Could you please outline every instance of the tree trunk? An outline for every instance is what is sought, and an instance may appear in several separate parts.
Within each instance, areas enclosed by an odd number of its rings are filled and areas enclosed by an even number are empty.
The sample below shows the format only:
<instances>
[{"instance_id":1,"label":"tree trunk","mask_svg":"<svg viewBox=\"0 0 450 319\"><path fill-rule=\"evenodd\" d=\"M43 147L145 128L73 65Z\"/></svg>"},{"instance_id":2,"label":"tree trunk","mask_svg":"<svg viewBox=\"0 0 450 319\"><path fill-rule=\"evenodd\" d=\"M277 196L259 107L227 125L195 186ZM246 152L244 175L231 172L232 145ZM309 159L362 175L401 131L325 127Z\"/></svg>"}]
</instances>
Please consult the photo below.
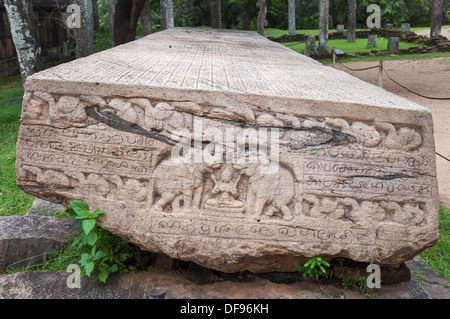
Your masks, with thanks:
<instances>
[{"instance_id":1,"label":"tree trunk","mask_svg":"<svg viewBox=\"0 0 450 319\"><path fill-rule=\"evenodd\" d=\"M348 5L347 26L347 42L355 42L356 36L356 17L357 1L355 0L348 0Z\"/></svg>"},{"instance_id":2,"label":"tree trunk","mask_svg":"<svg viewBox=\"0 0 450 319\"><path fill-rule=\"evenodd\" d=\"M141 19L142 31L142 35L144 36L148 35L152 33L151 14L150 0L146 0L145 4L142 10L140 18Z\"/></svg>"},{"instance_id":3,"label":"tree trunk","mask_svg":"<svg viewBox=\"0 0 450 319\"><path fill-rule=\"evenodd\" d=\"M214 29L221 29L222 27L221 7L221 0L211 0L211 27Z\"/></svg>"},{"instance_id":4,"label":"tree trunk","mask_svg":"<svg viewBox=\"0 0 450 319\"><path fill-rule=\"evenodd\" d=\"M23 84L29 75L42 70L41 55L41 49L37 39L36 24L34 17L33 8L31 0L5 0L4 3L10 25L12 37L16 50L18 58L22 80Z\"/></svg>"},{"instance_id":5,"label":"tree trunk","mask_svg":"<svg viewBox=\"0 0 450 319\"><path fill-rule=\"evenodd\" d=\"M328 39L328 31L329 9L329 0L320 0L319 7L319 54L324 55L328 54L329 52Z\"/></svg>"},{"instance_id":6,"label":"tree trunk","mask_svg":"<svg viewBox=\"0 0 450 319\"><path fill-rule=\"evenodd\" d=\"M263 36L265 36L265 25L267 10L266 0L258 0L257 7L259 7L260 10L257 19L257 32Z\"/></svg>"},{"instance_id":7,"label":"tree trunk","mask_svg":"<svg viewBox=\"0 0 450 319\"><path fill-rule=\"evenodd\" d=\"M92 0L93 14L93 24L94 32L99 31L100 28L99 21L98 5L97 0Z\"/></svg>"},{"instance_id":8,"label":"tree trunk","mask_svg":"<svg viewBox=\"0 0 450 319\"><path fill-rule=\"evenodd\" d=\"M93 11L92 0L76 0L75 2L80 6L81 12L81 28L75 28L76 48L76 58L79 58L87 56L93 53L94 33Z\"/></svg>"},{"instance_id":9,"label":"tree trunk","mask_svg":"<svg viewBox=\"0 0 450 319\"><path fill-rule=\"evenodd\" d=\"M108 18L109 22L110 32L113 38L114 38L114 24L115 8L117 1L118 0L108 0Z\"/></svg>"},{"instance_id":10,"label":"tree trunk","mask_svg":"<svg viewBox=\"0 0 450 319\"><path fill-rule=\"evenodd\" d=\"M160 0L161 14L161 29L163 30L174 27L173 5L173 0Z\"/></svg>"},{"instance_id":11,"label":"tree trunk","mask_svg":"<svg viewBox=\"0 0 450 319\"><path fill-rule=\"evenodd\" d=\"M295 0L289 0L288 5L288 21L289 35L294 36L296 32L296 23L295 19L296 15L295 10Z\"/></svg>"},{"instance_id":12,"label":"tree trunk","mask_svg":"<svg viewBox=\"0 0 450 319\"><path fill-rule=\"evenodd\" d=\"M440 36L441 35L441 31L443 15L443 10L444 0L432 0L431 16L430 37L431 38L435 38Z\"/></svg>"},{"instance_id":13,"label":"tree trunk","mask_svg":"<svg viewBox=\"0 0 450 319\"><path fill-rule=\"evenodd\" d=\"M115 7L114 22L114 38L113 38L115 45L119 45L135 40L138 20L141 14L143 8L147 0L118 0Z\"/></svg>"}]
</instances>

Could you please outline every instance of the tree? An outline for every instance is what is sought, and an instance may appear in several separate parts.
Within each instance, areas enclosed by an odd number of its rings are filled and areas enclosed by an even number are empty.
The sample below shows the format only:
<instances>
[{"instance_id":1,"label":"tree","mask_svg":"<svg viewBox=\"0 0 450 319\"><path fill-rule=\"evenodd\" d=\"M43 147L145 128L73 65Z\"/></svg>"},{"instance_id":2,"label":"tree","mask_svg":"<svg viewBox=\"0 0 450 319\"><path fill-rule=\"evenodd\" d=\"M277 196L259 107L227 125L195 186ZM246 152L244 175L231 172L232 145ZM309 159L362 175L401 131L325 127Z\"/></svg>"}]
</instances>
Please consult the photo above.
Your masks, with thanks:
<instances>
[{"instance_id":1,"label":"tree","mask_svg":"<svg viewBox=\"0 0 450 319\"><path fill-rule=\"evenodd\" d=\"M150 0L146 0L140 16L142 29L142 35L144 36L148 35L152 33L151 14Z\"/></svg>"},{"instance_id":2,"label":"tree","mask_svg":"<svg viewBox=\"0 0 450 319\"><path fill-rule=\"evenodd\" d=\"M76 4L80 6L81 12L81 25L79 28L75 28L76 48L76 57L78 58L87 56L93 53L94 36L94 32L93 9L92 0L75 0Z\"/></svg>"},{"instance_id":3,"label":"tree","mask_svg":"<svg viewBox=\"0 0 450 319\"><path fill-rule=\"evenodd\" d=\"M221 0L211 0L211 27L214 29L220 29L222 26L221 7Z\"/></svg>"},{"instance_id":4,"label":"tree","mask_svg":"<svg viewBox=\"0 0 450 319\"><path fill-rule=\"evenodd\" d=\"M24 83L28 76L42 69L41 56L40 57L41 50L37 36L36 27L36 23L34 19L33 8L31 0L5 0L4 3L10 25L13 42L17 53L20 69L22 81Z\"/></svg>"},{"instance_id":5,"label":"tree","mask_svg":"<svg viewBox=\"0 0 450 319\"><path fill-rule=\"evenodd\" d=\"M93 25L94 31L99 31L100 29L99 18L98 5L98 1L96 0L90 0L92 1L93 15Z\"/></svg>"},{"instance_id":6,"label":"tree","mask_svg":"<svg viewBox=\"0 0 450 319\"><path fill-rule=\"evenodd\" d=\"M114 20L113 40L116 46L122 44L135 40L138 20L141 14L143 8L147 0L118 0L115 7Z\"/></svg>"},{"instance_id":7,"label":"tree","mask_svg":"<svg viewBox=\"0 0 450 319\"><path fill-rule=\"evenodd\" d=\"M108 16L110 31L113 36L114 33L114 24L115 8L117 1L118 0L108 0ZM114 39L114 36L113 37Z\"/></svg>"},{"instance_id":8,"label":"tree","mask_svg":"<svg viewBox=\"0 0 450 319\"><path fill-rule=\"evenodd\" d=\"M347 42L355 42L356 36L356 13L357 5L356 0L348 0L348 4L347 25Z\"/></svg>"},{"instance_id":9,"label":"tree","mask_svg":"<svg viewBox=\"0 0 450 319\"><path fill-rule=\"evenodd\" d=\"M328 30L329 8L329 0L320 0L319 5L319 46L318 51L319 49L319 54L324 55L328 54L329 52L328 39Z\"/></svg>"},{"instance_id":10,"label":"tree","mask_svg":"<svg viewBox=\"0 0 450 319\"><path fill-rule=\"evenodd\" d=\"M430 34L430 38L435 38L440 36L441 34L442 20L443 16L444 0L432 0L431 9L431 21Z\"/></svg>"},{"instance_id":11,"label":"tree","mask_svg":"<svg viewBox=\"0 0 450 319\"><path fill-rule=\"evenodd\" d=\"M160 0L161 14L161 29L163 30L174 27L173 3L173 0Z\"/></svg>"},{"instance_id":12,"label":"tree","mask_svg":"<svg viewBox=\"0 0 450 319\"><path fill-rule=\"evenodd\" d=\"M264 31L266 18L267 11L267 7L266 0L258 0L257 7L259 7L260 10L257 19L257 32L262 35L265 36L265 29Z\"/></svg>"},{"instance_id":13,"label":"tree","mask_svg":"<svg viewBox=\"0 0 450 319\"><path fill-rule=\"evenodd\" d=\"M293 36L296 32L296 26L295 15L296 17L295 8L295 0L289 0L288 3L288 23L289 35Z\"/></svg>"}]
</instances>

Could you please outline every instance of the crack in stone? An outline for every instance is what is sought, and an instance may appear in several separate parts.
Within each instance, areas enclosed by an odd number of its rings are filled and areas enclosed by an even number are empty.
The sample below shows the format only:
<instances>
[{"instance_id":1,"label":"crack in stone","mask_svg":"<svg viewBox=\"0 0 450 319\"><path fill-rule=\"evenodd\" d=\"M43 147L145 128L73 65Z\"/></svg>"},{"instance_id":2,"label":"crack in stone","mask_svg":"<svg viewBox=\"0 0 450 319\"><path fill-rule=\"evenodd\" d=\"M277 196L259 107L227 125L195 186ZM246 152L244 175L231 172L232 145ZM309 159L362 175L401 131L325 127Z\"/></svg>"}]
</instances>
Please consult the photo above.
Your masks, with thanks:
<instances>
[{"instance_id":1,"label":"crack in stone","mask_svg":"<svg viewBox=\"0 0 450 319\"><path fill-rule=\"evenodd\" d=\"M401 178L414 178L414 176L404 174L400 173L395 173L397 174L391 174L379 176L363 175L356 175L348 176L347 179L356 178L360 178L358 177L365 178L373 178L381 180L391 180Z\"/></svg>"},{"instance_id":2,"label":"crack in stone","mask_svg":"<svg viewBox=\"0 0 450 319\"><path fill-rule=\"evenodd\" d=\"M134 123L129 122L117 116L117 110L108 106L87 106L85 109L87 115L92 118L113 128L119 130L151 138L172 146L180 142L172 139L162 134L163 131L170 135L172 132L165 130L152 129L149 131ZM255 128L276 129L287 131L312 132L318 132L326 134L332 138L328 141L317 144L308 144L303 147L317 147L315 146L330 144L334 142L348 142L353 143L357 140L355 137L337 130L315 126L309 127L302 127L296 128L292 127L264 126L235 120L220 118L204 115L198 115L188 112L184 112L194 116L224 123Z\"/></svg>"}]
</instances>

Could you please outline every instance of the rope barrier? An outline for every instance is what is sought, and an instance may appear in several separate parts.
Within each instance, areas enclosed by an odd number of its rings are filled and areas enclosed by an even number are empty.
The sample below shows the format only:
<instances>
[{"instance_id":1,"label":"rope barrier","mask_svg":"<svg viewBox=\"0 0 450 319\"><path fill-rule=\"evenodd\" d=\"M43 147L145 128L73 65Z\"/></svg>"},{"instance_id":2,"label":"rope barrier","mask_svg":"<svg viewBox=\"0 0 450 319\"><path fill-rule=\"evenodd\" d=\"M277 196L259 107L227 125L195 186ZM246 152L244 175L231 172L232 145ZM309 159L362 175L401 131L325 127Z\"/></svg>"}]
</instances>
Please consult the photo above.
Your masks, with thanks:
<instances>
[{"instance_id":1,"label":"rope barrier","mask_svg":"<svg viewBox=\"0 0 450 319\"><path fill-rule=\"evenodd\" d=\"M295 43L287 45L283 44L284 46L289 47L296 45L300 45L300 41L299 43Z\"/></svg>"},{"instance_id":2,"label":"rope barrier","mask_svg":"<svg viewBox=\"0 0 450 319\"><path fill-rule=\"evenodd\" d=\"M437 152L435 152L436 154L445 160L450 162L450 159L444 156Z\"/></svg>"},{"instance_id":3,"label":"rope barrier","mask_svg":"<svg viewBox=\"0 0 450 319\"><path fill-rule=\"evenodd\" d=\"M370 69L379 68L378 64L377 66L374 66L360 69L353 69L348 67L342 63L338 62L339 64L343 66L349 70L354 71L359 71L368 70Z\"/></svg>"},{"instance_id":4,"label":"rope barrier","mask_svg":"<svg viewBox=\"0 0 450 319\"><path fill-rule=\"evenodd\" d=\"M450 100L450 98L436 97L431 97L423 95L412 90L408 88L391 78L387 71L383 66L381 62L380 65L359 69L353 69L348 67L342 63L338 63L351 71L360 71L378 68L382 69L390 80L401 87L414 94L427 99L440 100ZM450 162L450 159L437 152L435 152L435 154L447 161Z\"/></svg>"},{"instance_id":5,"label":"rope barrier","mask_svg":"<svg viewBox=\"0 0 450 319\"><path fill-rule=\"evenodd\" d=\"M411 93L412 93L416 95L427 99L438 100L450 100L450 97L430 97L416 92L408 88L391 78L386 69L382 66L373 66L365 68L358 69L354 69L347 66L342 63L338 62L341 65L347 69L351 71L361 71L373 69L382 67L381 68L385 71L387 77L393 82Z\"/></svg>"},{"instance_id":6,"label":"rope barrier","mask_svg":"<svg viewBox=\"0 0 450 319\"><path fill-rule=\"evenodd\" d=\"M431 97L423 95L412 90L404 86L396 81L390 77L387 71L384 67L382 67L384 71L385 72L387 77L396 84L410 92L414 94L427 99L438 100L450 100L450 98L448 97Z\"/></svg>"}]
</instances>

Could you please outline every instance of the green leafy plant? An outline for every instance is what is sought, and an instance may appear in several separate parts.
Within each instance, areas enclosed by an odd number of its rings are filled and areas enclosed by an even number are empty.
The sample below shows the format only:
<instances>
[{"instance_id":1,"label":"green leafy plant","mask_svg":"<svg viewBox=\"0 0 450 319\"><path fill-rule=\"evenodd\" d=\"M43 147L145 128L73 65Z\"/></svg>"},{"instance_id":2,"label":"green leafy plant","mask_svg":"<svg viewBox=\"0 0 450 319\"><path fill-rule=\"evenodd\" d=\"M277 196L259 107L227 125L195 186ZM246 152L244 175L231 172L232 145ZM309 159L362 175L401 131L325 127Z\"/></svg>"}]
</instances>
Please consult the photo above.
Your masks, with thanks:
<instances>
[{"instance_id":1,"label":"green leafy plant","mask_svg":"<svg viewBox=\"0 0 450 319\"><path fill-rule=\"evenodd\" d=\"M95 274L93 281L99 280L105 282L109 275L116 272L123 273L130 271L134 271L142 266L139 249L98 226L96 218L106 212L99 210L90 211L88 204L82 201L70 201L71 208L67 209L66 213L79 221L79 226L81 233L79 236L75 237L71 245L79 254L80 258L78 262L83 275L90 277Z\"/></svg>"},{"instance_id":2,"label":"green leafy plant","mask_svg":"<svg viewBox=\"0 0 450 319\"><path fill-rule=\"evenodd\" d=\"M302 274L303 277L315 277L317 281L318 279L319 281L319 277L326 277L328 272L327 269L330 265L328 262L320 257L316 257L309 259L306 263L302 265L299 263L297 263L297 267L298 271Z\"/></svg>"},{"instance_id":3,"label":"green leafy plant","mask_svg":"<svg viewBox=\"0 0 450 319\"><path fill-rule=\"evenodd\" d=\"M370 298L376 298L377 296L374 289L367 286L367 275L362 274L359 269L355 267L351 268L344 265L344 260L339 258L333 261L336 268L335 273L332 275L337 278L341 281L342 286L347 290L358 290L365 295ZM377 256L379 250L376 250L374 256ZM338 275L336 274L336 269L337 271ZM370 264L368 263L366 267Z\"/></svg>"},{"instance_id":4,"label":"green leafy plant","mask_svg":"<svg viewBox=\"0 0 450 319\"><path fill-rule=\"evenodd\" d=\"M348 275L344 275L344 274L338 277L341 281L342 286L347 290L347 289L352 290L352 289L356 289L370 298L375 298L378 296L375 292L374 288L369 288L367 285L367 277L366 277L362 275L358 272L356 275L352 276Z\"/></svg>"}]
</instances>

